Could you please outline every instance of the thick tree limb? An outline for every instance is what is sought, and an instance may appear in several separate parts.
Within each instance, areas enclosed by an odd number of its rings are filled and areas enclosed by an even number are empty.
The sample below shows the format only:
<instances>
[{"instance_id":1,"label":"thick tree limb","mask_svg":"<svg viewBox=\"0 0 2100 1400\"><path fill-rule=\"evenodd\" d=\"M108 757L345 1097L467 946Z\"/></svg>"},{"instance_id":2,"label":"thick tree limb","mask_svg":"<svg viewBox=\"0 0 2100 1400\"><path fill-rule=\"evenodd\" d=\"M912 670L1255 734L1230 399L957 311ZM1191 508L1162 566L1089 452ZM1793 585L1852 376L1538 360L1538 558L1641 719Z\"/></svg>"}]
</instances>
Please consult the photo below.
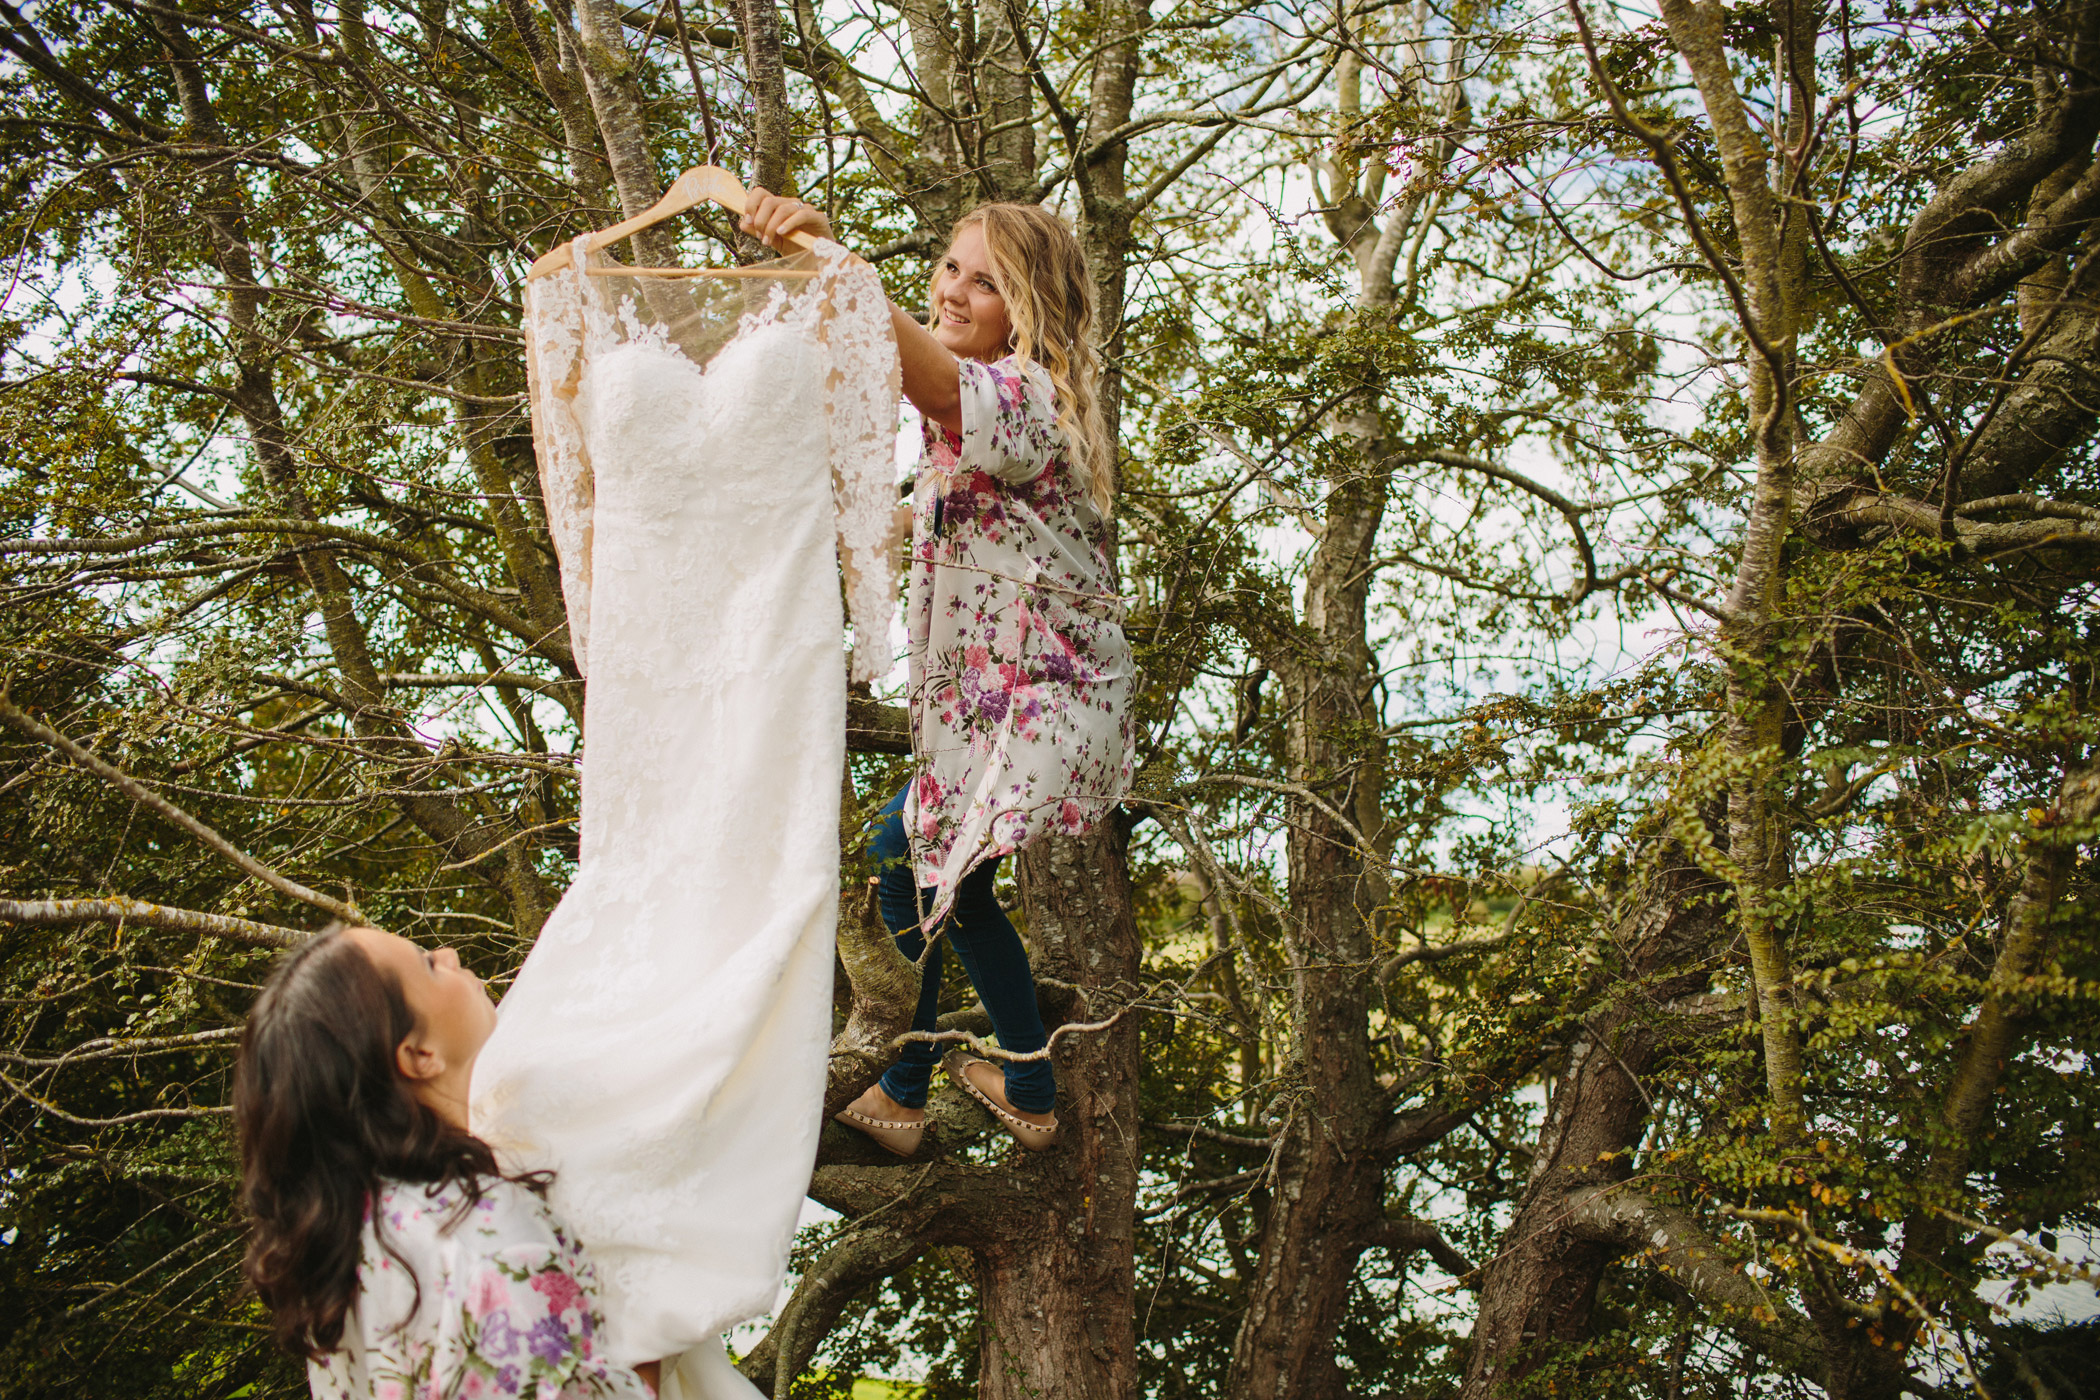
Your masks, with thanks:
<instances>
[{"instance_id":1,"label":"thick tree limb","mask_svg":"<svg viewBox=\"0 0 2100 1400\"><path fill-rule=\"evenodd\" d=\"M847 716L847 748L853 752L907 755L913 752L908 713L904 708L856 696L849 696Z\"/></svg>"},{"instance_id":2,"label":"thick tree limb","mask_svg":"<svg viewBox=\"0 0 2100 1400\"><path fill-rule=\"evenodd\" d=\"M790 135L779 15L773 0L736 0L738 25L752 105L753 183L777 192L788 192Z\"/></svg>"},{"instance_id":3,"label":"thick tree limb","mask_svg":"<svg viewBox=\"0 0 2100 1400\"><path fill-rule=\"evenodd\" d=\"M2100 13L2087 6L2082 16L2081 32L2068 38L2087 66L2085 72L2073 72L2063 92L2046 104L2034 128L1987 160L1978 162L1948 181L1910 223L1899 278L1899 295L1906 305L1952 308L1959 304L1946 294L1961 288L1973 293L1988 282L1969 270L1994 261L1988 247L1977 246L2001 229L2000 213L2020 201L2053 172L2090 149L2100 130L2100 87L2089 67L2100 28Z\"/></svg>"},{"instance_id":4,"label":"thick tree limb","mask_svg":"<svg viewBox=\"0 0 2100 1400\"><path fill-rule=\"evenodd\" d=\"M587 99L574 76L561 66L560 58L526 0L505 0L505 9L527 53L539 83L556 110L562 127L572 182L587 205L601 207L607 203L612 174L601 149Z\"/></svg>"},{"instance_id":5,"label":"thick tree limb","mask_svg":"<svg viewBox=\"0 0 2100 1400\"><path fill-rule=\"evenodd\" d=\"M1729 705L1722 746L1734 770L1728 790L1729 851L1736 873L1736 911L1758 992L1770 1119L1781 1138L1798 1137L1805 1121L1802 1049L1792 1018L1792 991L1785 923L1776 914L1773 891L1781 880L1787 842L1773 815L1784 700L1768 669L1783 640L1776 605L1794 502L1796 471L1792 374L1803 285L1805 242L1782 226L1765 142L1748 120L1727 52L1723 11L1688 0L1661 0L1661 11L1674 45L1695 80L1725 173L1746 301L1737 304L1741 332L1758 353L1748 364L1747 409L1754 429L1756 472L1734 573L1725 602ZM1675 168L1672 146L1658 137L1645 137L1666 174ZM1686 225L1697 237L1696 210L1679 190ZM1793 105L1792 131L1810 94L1804 86ZM1637 131L1641 129L1614 97L1614 110ZM1795 6L1788 27L1801 23L1805 7ZM1601 82L1608 81L1592 54L1592 66ZM1789 161L1803 154L1798 146L1784 153Z\"/></svg>"},{"instance_id":6,"label":"thick tree limb","mask_svg":"<svg viewBox=\"0 0 2100 1400\"><path fill-rule=\"evenodd\" d=\"M1377 980L1382 981L1405 966L1418 963L1433 964L1467 954L1491 951L1506 945L1515 937L1514 932L1462 940L1446 945L1426 945L1397 953L1380 964L1375 974Z\"/></svg>"},{"instance_id":7,"label":"thick tree limb","mask_svg":"<svg viewBox=\"0 0 2100 1400\"><path fill-rule=\"evenodd\" d=\"M1570 1227L1581 1237L1644 1255L1672 1277L1713 1314L1716 1322L1790 1372L1820 1382L1826 1364L1819 1335L1811 1322L1727 1261L1726 1255L1690 1214L1623 1185L1579 1189L1566 1198Z\"/></svg>"},{"instance_id":8,"label":"thick tree limb","mask_svg":"<svg viewBox=\"0 0 2100 1400\"><path fill-rule=\"evenodd\" d=\"M857 1293L909 1266L928 1247L912 1230L891 1228L886 1221L846 1232L805 1272L767 1335L739 1365L746 1378L769 1388L776 1400L786 1400L816 1347Z\"/></svg>"},{"instance_id":9,"label":"thick tree limb","mask_svg":"<svg viewBox=\"0 0 2100 1400\"><path fill-rule=\"evenodd\" d=\"M5 49L85 108L109 116L131 132L161 142L171 141L174 134L164 127L145 118L68 70L57 58L14 4L0 2L0 49Z\"/></svg>"},{"instance_id":10,"label":"thick tree limb","mask_svg":"<svg viewBox=\"0 0 2100 1400\"><path fill-rule=\"evenodd\" d=\"M1960 558L1983 558L2044 548L2100 549L2100 521L2086 517L2087 508L2065 507L2021 521L1992 522L1969 519L1971 513L1982 513L1974 505L1958 508L1952 524L1952 541ZM1828 513L1824 519L1857 526L1876 525L1933 539L1941 538L1942 513L1935 505L1888 493L1861 492L1842 508ZM2014 498L1998 497L1990 508L2005 508L1994 503Z\"/></svg>"},{"instance_id":11,"label":"thick tree limb","mask_svg":"<svg viewBox=\"0 0 2100 1400\"><path fill-rule=\"evenodd\" d=\"M872 882L861 900L846 899L838 931L838 954L851 986L851 1005L845 1027L832 1040L822 1118L827 1122L875 1082L896 1058L895 1038L909 1028L921 988L921 968L903 956L881 918Z\"/></svg>"},{"instance_id":12,"label":"thick tree limb","mask_svg":"<svg viewBox=\"0 0 2100 1400\"><path fill-rule=\"evenodd\" d=\"M1584 1019L1559 1070L1527 1167L1527 1182L1495 1255L1486 1261L1462 1398L1486 1400L1522 1383L1564 1347L1580 1344L1592 1332L1592 1300L1617 1248L1579 1235L1570 1222L1569 1203L1577 1194L1622 1179L1630 1151L1653 1112L1640 1078L1650 1073L1664 1036L1654 1009L1710 988L1706 951L1731 930L1726 907L1714 898L1721 886L1667 842L1640 859L1634 883L1621 892L1609 939L1625 960L1614 958L1598 976L1625 977Z\"/></svg>"},{"instance_id":13,"label":"thick tree limb","mask_svg":"<svg viewBox=\"0 0 2100 1400\"><path fill-rule=\"evenodd\" d=\"M1394 1257L1396 1262L1415 1252L1427 1253L1438 1266L1463 1283L1477 1273L1477 1266L1457 1250L1433 1223L1415 1218L1387 1218L1376 1226L1365 1241L1367 1247L1387 1249ZM1477 1278L1467 1286L1478 1287Z\"/></svg>"},{"instance_id":14,"label":"thick tree limb","mask_svg":"<svg viewBox=\"0 0 2100 1400\"><path fill-rule=\"evenodd\" d=\"M579 0L574 9L576 30L561 32L577 58L623 216L631 218L658 202L664 190L647 137L644 103L632 56L625 43L618 6L609 0ZM640 230L629 238L637 265L667 266L675 261L675 242L667 228L657 225Z\"/></svg>"}]
</instances>

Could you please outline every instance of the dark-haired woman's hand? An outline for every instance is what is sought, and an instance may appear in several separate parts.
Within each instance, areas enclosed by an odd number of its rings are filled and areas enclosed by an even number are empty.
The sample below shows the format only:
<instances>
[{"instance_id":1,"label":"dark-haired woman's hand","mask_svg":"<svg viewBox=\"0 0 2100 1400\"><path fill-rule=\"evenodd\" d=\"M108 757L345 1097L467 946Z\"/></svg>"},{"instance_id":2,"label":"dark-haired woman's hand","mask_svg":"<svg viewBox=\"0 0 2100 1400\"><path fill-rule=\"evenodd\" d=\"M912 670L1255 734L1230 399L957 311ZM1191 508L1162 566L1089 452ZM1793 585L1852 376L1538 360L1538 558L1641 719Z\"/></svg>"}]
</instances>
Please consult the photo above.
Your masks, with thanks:
<instances>
[{"instance_id":1,"label":"dark-haired woman's hand","mask_svg":"<svg viewBox=\"0 0 2100 1400\"><path fill-rule=\"evenodd\" d=\"M833 236L828 219L823 212L798 198L774 194L763 187L754 185L748 191L747 207L738 224L740 231L757 237L778 251L790 252L789 235L799 232L827 239Z\"/></svg>"}]
</instances>

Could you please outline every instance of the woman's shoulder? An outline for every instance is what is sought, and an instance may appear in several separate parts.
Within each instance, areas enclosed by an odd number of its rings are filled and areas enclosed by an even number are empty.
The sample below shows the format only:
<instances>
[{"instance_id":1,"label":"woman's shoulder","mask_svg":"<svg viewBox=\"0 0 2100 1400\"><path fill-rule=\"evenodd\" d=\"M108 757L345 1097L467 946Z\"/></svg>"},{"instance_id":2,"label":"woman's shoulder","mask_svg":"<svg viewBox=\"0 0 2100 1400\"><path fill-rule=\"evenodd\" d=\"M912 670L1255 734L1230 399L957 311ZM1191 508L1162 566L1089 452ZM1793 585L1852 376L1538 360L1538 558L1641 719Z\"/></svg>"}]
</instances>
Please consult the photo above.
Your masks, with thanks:
<instances>
[{"instance_id":1,"label":"woman's shoulder","mask_svg":"<svg viewBox=\"0 0 2100 1400\"><path fill-rule=\"evenodd\" d=\"M497 1247L517 1239L550 1238L558 1234L544 1200L528 1186L499 1176L485 1176L472 1183L457 1179L426 1183L388 1179L380 1181L371 1204L371 1217L389 1236L396 1239L453 1240L480 1240Z\"/></svg>"},{"instance_id":2,"label":"woman's shoulder","mask_svg":"<svg viewBox=\"0 0 2100 1400\"><path fill-rule=\"evenodd\" d=\"M996 389L1003 399L1039 398L1045 401L1055 401L1054 381L1046 367L1032 359L1025 359L1017 353L1010 353L998 359L990 361L964 361L964 366L976 369L988 387Z\"/></svg>"},{"instance_id":3,"label":"woman's shoulder","mask_svg":"<svg viewBox=\"0 0 2100 1400\"><path fill-rule=\"evenodd\" d=\"M984 472L1009 487L1035 482L1066 453L1066 443L1057 419L1057 406L1050 376L1041 365L1010 355L994 362L964 361L961 377L961 430L957 453L960 466Z\"/></svg>"}]
</instances>

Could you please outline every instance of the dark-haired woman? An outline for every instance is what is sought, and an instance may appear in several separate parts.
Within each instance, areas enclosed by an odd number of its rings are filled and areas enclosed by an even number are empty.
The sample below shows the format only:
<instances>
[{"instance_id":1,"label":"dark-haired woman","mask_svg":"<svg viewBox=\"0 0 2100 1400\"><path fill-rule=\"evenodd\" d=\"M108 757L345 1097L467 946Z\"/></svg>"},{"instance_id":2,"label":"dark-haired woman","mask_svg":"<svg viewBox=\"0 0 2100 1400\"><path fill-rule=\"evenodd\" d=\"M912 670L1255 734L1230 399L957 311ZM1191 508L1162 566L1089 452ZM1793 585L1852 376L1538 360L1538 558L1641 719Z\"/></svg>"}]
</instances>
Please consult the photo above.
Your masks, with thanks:
<instances>
[{"instance_id":1,"label":"dark-haired woman","mask_svg":"<svg viewBox=\"0 0 2100 1400\"><path fill-rule=\"evenodd\" d=\"M242 1043L236 1078L235 1109L251 1238L244 1268L273 1316L278 1341L307 1360L316 1400L409 1400L530 1396L537 1400L646 1400L653 1392L635 1370L605 1361L594 1345L602 1328L592 1267L527 1180L506 1177L487 1146L466 1129L467 1088L474 1061L496 1021L483 986L450 950L428 950L377 929L335 926L284 958L255 1004Z\"/></svg>"}]
</instances>

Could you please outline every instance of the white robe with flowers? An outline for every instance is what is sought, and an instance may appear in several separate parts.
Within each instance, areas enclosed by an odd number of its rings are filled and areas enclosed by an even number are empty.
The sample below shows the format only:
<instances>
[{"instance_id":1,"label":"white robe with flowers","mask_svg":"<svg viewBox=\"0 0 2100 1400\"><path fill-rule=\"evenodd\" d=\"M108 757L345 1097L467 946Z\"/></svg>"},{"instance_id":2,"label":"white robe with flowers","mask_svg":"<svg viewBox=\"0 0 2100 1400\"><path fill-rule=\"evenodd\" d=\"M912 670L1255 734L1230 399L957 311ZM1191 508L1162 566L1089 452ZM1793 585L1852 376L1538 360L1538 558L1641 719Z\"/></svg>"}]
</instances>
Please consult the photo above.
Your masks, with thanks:
<instances>
[{"instance_id":1,"label":"white robe with flowers","mask_svg":"<svg viewBox=\"0 0 2100 1400\"><path fill-rule=\"evenodd\" d=\"M943 914L961 877L981 861L1017 850L1045 831L1081 835L1128 792L1132 774L1132 700L1138 678L1122 628L1126 605L1114 589L1108 523L1088 500L1070 462L1048 374L1011 356L991 364L965 360L961 367L961 435L927 423L926 450L914 494L912 555L907 606L911 719L919 768L904 810L919 882L938 891L929 917Z\"/></svg>"}]
</instances>

